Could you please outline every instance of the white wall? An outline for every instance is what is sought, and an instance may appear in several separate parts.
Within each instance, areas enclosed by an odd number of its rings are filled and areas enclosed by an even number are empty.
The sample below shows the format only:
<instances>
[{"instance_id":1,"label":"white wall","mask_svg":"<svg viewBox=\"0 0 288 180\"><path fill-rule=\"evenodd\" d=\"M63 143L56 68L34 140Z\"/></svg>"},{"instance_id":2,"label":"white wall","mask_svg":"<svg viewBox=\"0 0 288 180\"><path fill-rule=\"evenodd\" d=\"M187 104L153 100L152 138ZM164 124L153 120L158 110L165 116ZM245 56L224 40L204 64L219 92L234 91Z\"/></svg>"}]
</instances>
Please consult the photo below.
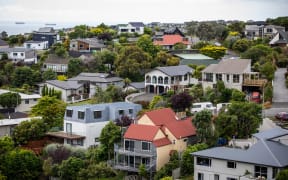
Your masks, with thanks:
<instances>
[{"instance_id":1,"label":"white wall","mask_svg":"<svg viewBox=\"0 0 288 180\"><path fill-rule=\"evenodd\" d=\"M38 103L38 98L36 99L37 98L33 98L29 99L21 99L21 104L18 105L15 109L15 111L22 112L26 112L31 111L31 108Z\"/></svg>"},{"instance_id":2,"label":"white wall","mask_svg":"<svg viewBox=\"0 0 288 180\"><path fill-rule=\"evenodd\" d=\"M32 49L39 50L48 49L48 41L44 41L42 42L26 42L24 43L24 47L28 49Z\"/></svg>"}]
</instances>

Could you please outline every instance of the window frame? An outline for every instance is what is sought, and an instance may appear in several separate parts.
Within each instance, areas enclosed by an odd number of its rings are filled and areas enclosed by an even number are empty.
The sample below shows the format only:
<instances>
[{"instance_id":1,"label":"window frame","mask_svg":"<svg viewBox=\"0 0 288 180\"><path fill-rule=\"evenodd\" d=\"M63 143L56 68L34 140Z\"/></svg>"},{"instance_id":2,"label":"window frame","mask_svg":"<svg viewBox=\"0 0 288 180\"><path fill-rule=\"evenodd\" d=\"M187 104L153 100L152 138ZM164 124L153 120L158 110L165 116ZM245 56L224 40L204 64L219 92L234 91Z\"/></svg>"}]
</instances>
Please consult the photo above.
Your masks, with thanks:
<instances>
[{"instance_id":1,"label":"window frame","mask_svg":"<svg viewBox=\"0 0 288 180\"><path fill-rule=\"evenodd\" d=\"M66 117L72 117L73 115L73 110L69 109L66 109ZM71 116L69 116L70 114L69 115L68 111L71 111Z\"/></svg>"},{"instance_id":2,"label":"window frame","mask_svg":"<svg viewBox=\"0 0 288 180\"><path fill-rule=\"evenodd\" d=\"M197 165L211 167L211 158L199 157L200 156L196 157L196 163ZM203 162L204 160L204 164ZM201 160L203 161L200 161Z\"/></svg>"},{"instance_id":3,"label":"window frame","mask_svg":"<svg viewBox=\"0 0 288 180\"><path fill-rule=\"evenodd\" d=\"M78 111L78 119L80 119L84 120L85 118L85 112L83 111ZM82 115L83 112L83 118L82 118L81 114Z\"/></svg>"},{"instance_id":4,"label":"window frame","mask_svg":"<svg viewBox=\"0 0 288 180\"><path fill-rule=\"evenodd\" d=\"M151 151L151 143L146 141L141 141L141 150L144 151ZM143 149L143 144L147 144L147 149Z\"/></svg>"},{"instance_id":5,"label":"window frame","mask_svg":"<svg viewBox=\"0 0 288 180\"><path fill-rule=\"evenodd\" d=\"M95 119L101 119L102 117L102 111L98 110L94 110L93 113L94 120ZM100 116L99 114L100 112Z\"/></svg>"},{"instance_id":6,"label":"window frame","mask_svg":"<svg viewBox=\"0 0 288 180\"><path fill-rule=\"evenodd\" d=\"M237 168L237 163L234 161L227 161L227 168L233 169Z\"/></svg>"}]
</instances>

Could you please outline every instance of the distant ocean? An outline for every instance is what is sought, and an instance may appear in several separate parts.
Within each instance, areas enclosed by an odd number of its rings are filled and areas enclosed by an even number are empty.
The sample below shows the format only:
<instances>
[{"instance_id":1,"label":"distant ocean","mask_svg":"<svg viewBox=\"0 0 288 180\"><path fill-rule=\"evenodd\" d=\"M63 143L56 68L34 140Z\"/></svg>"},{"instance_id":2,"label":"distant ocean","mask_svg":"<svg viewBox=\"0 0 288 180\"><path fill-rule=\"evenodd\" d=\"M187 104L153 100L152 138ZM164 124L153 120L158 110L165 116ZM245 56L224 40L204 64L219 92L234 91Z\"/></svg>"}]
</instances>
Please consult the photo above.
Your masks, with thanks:
<instances>
[{"instance_id":1,"label":"distant ocean","mask_svg":"<svg viewBox=\"0 0 288 180\"><path fill-rule=\"evenodd\" d=\"M91 26L96 26L99 24L95 23L75 23L77 22L71 23L52 23L34 22L23 22L24 24L16 24L16 22L0 21L0 34L2 31L6 31L9 36L12 35L22 34L26 33L30 33L37 30L42 27L52 27L55 29L71 28L75 26L76 25L85 24ZM17 23L19 23L18 21Z\"/></svg>"}]
</instances>

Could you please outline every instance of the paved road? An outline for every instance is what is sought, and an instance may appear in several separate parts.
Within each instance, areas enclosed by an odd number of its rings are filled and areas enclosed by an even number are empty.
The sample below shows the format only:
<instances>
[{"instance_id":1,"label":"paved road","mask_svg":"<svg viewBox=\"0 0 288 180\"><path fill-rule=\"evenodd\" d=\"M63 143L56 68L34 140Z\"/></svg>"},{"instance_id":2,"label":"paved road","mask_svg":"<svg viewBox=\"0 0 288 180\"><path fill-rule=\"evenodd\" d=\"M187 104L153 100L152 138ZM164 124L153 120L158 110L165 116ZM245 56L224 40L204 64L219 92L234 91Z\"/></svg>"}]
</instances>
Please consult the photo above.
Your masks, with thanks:
<instances>
[{"instance_id":1,"label":"paved road","mask_svg":"<svg viewBox=\"0 0 288 180\"><path fill-rule=\"evenodd\" d=\"M276 72L275 71L275 75L273 83L273 103L281 103L286 102L288 106L288 90L285 85L285 79L284 75L286 71L286 68L278 68Z\"/></svg>"}]
</instances>

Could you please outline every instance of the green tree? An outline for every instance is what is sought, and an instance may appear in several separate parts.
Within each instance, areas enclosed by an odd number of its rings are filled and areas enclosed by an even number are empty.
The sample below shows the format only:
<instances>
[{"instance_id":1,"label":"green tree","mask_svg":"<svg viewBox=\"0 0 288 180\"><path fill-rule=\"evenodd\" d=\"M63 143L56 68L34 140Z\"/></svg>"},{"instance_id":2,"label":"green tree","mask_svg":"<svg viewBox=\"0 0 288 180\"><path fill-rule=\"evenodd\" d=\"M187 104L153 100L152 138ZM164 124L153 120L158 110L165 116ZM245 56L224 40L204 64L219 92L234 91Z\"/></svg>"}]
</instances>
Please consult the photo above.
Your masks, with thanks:
<instances>
[{"instance_id":1,"label":"green tree","mask_svg":"<svg viewBox=\"0 0 288 180\"><path fill-rule=\"evenodd\" d=\"M226 48L221 46L219 47L220 46L215 46L209 45L207 46L206 46L200 49L200 51L201 53L217 60L218 59L222 58L225 54L226 52Z\"/></svg>"},{"instance_id":2,"label":"green tree","mask_svg":"<svg viewBox=\"0 0 288 180\"><path fill-rule=\"evenodd\" d=\"M261 112L263 108L259 105L255 103L251 102L233 102L228 108L228 110L219 114L216 121L216 129L221 137L231 138L234 136L238 138L247 138L252 134L257 132L257 128L259 127L262 122Z\"/></svg>"},{"instance_id":3,"label":"green tree","mask_svg":"<svg viewBox=\"0 0 288 180\"><path fill-rule=\"evenodd\" d=\"M245 101L245 97L246 97L245 93L236 89L233 89L232 91L232 95L231 100L234 101L243 101L241 102Z\"/></svg>"},{"instance_id":4,"label":"green tree","mask_svg":"<svg viewBox=\"0 0 288 180\"><path fill-rule=\"evenodd\" d=\"M78 176L79 174L79 178L76 178L80 180L94 179L111 178L117 175L116 171L111 167L104 162L100 162L99 164L89 164L87 168L83 168L79 171Z\"/></svg>"},{"instance_id":5,"label":"green tree","mask_svg":"<svg viewBox=\"0 0 288 180\"><path fill-rule=\"evenodd\" d=\"M37 116L41 116L44 121L49 127L49 128L56 127L62 127L63 125L63 119L66 107L66 104L62 101L53 96L54 97L52 97L45 96L40 99L39 99L37 104L34 106L33 107L31 111L32 115Z\"/></svg>"},{"instance_id":6,"label":"green tree","mask_svg":"<svg viewBox=\"0 0 288 180\"><path fill-rule=\"evenodd\" d=\"M156 95L156 97L155 95L151 101L150 101L149 105L149 109L152 110L155 108L156 104L162 101L163 101L163 100L162 96Z\"/></svg>"},{"instance_id":7,"label":"green tree","mask_svg":"<svg viewBox=\"0 0 288 180\"><path fill-rule=\"evenodd\" d=\"M287 180L288 178L288 169L283 169L285 170L281 170L278 174L277 173L276 180Z\"/></svg>"},{"instance_id":8,"label":"green tree","mask_svg":"<svg viewBox=\"0 0 288 180\"><path fill-rule=\"evenodd\" d=\"M160 49L159 47L154 45L152 40L150 36L146 34L143 35L139 38L137 42L137 46L143 50L144 51L150 54L150 56L155 57L157 53L158 53Z\"/></svg>"},{"instance_id":9,"label":"green tree","mask_svg":"<svg viewBox=\"0 0 288 180\"><path fill-rule=\"evenodd\" d=\"M70 157L66 160L62 161L61 166L60 164L58 173L61 179L70 180L76 180L79 172L81 168L84 168L84 164L85 165L83 160L79 158L75 157Z\"/></svg>"},{"instance_id":10,"label":"green tree","mask_svg":"<svg viewBox=\"0 0 288 180\"><path fill-rule=\"evenodd\" d=\"M57 78L57 74L51 69L46 70L48 71L43 72L42 77L43 81L52 80L58 79Z\"/></svg>"},{"instance_id":11,"label":"green tree","mask_svg":"<svg viewBox=\"0 0 288 180\"><path fill-rule=\"evenodd\" d=\"M21 122L18 126L16 126L13 132L12 137L15 143L19 145L27 144L29 140L36 140L40 139L44 136L48 129L47 125L44 123L42 119L33 119L30 121L25 121Z\"/></svg>"},{"instance_id":12,"label":"green tree","mask_svg":"<svg viewBox=\"0 0 288 180\"><path fill-rule=\"evenodd\" d=\"M17 93L8 92L6 93L0 94L0 105L5 108L14 108L18 106L20 103L21 105L21 96Z\"/></svg>"},{"instance_id":13,"label":"green tree","mask_svg":"<svg viewBox=\"0 0 288 180\"><path fill-rule=\"evenodd\" d=\"M191 153L206 149L208 148L208 145L203 143L198 144L190 145L189 145L185 150L182 155L181 171L181 175L183 176L193 174L194 172L194 158L191 154Z\"/></svg>"},{"instance_id":14,"label":"green tree","mask_svg":"<svg viewBox=\"0 0 288 180\"><path fill-rule=\"evenodd\" d=\"M271 63L273 62L268 61L262 65L260 65L259 69L260 73L266 77L268 81L272 81L274 78L274 74L276 70L276 67Z\"/></svg>"},{"instance_id":15,"label":"green tree","mask_svg":"<svg viewBox=\"0 0 288 180\"><path fill-rule=\"evenodd\" d=\"M34 85L37 82L34 82L33 75L32 77L33 71L30 67L26 66L22 66L24 67L17 67L14 72L13 77L13 83L16 87L20 87L24 84Z\"/></svg>"},{"instance_id":16,"label":"green tree","mask_svg":"<svg viewBox=\"0 0 288 180\"><path fill-rule=\"evenodd\" d=\"M197 136L199 142L208 144L209 145L213 145L214 141L215 143L215 138L218 138L214 136L216 135L216 134L213 129L212 117L212 113L208 110L203 110L199 112L198 112L192 121L196 128L196 132Z\"/></svg>"},{"instance_id":17,"label":"green tree","mask_svg":"<svg viewBox=\"0 0 288 180\"><path fill-rule=\"evenodd\" d=\"M14 148L14 142L11 137L7 136L2 136L0 139L0 159L2 155L4 155L9 152L13 150ZM0 168L1 170L1 165Z\"/></svg>"},{"instance_id":18,"label":"green tree","mask_svg":"<svg viewBox=\"0 0 288 180\"><path fill-rule=\"evenodd\" d=\"M238 32L240 34L244 33L245 25L245 23L241 21L236 21L238 22L233 22L228 25L228 28L231 33L231 31L235 32Z\"/></svg>"},{"instance_id":19,"label":"green tree","mask_svg":"<svg viewBox=\"0 0 288 180\"><path fill-rule=\"evenodd\" d=\"M20 180L18 179L28 180L39 179L39 178L41 174L41 160L32 152L27 150L19 149L18 149L10 151L5 157L3 162L5 165L3 172L4 175L10 180Z\"/></svg>"},{"instance_id":20,"label":"green tree","mask_svg":"<svg viewBox=\"0 0 288 180\"><path fill-rule=\"evenodd\" d=\"M269 47L261 44L259 45L253 46L251 47L246 51L242 54L241 53L241 58L251 59L252 61L252 65L256 62L258 62L262 56L266 56L272 52L272 49Z\"/></svg>"},{"instance_id":21,"label":"green tree","mask_svg":"<svg viewBox=\"0 0 288 180\"><path fill-rule=\"evenodd\" d=\"M177 42L174 46L175 51L176 50L187 49L187 45L184 44L180 42L178 44Z\"/></svg>"},{"instance_id":22,"label":"green tree","mask_svg":"<svg viewBox=\"0 0 288 180\"><path fill-rule=\"evenodd\" d=\"M246 39L239 39L233 44L232 48L233 50L241 53L245 52L250 46L251 42Z\"/></svg>"},{"instance_id":23,"label":"green tree","mask_svg":"<svg viewBox=\"0 0 288 180\"><path fill-rule=\"evenodd\" d=\"M147 169L146 171L146 166L144 164L140 164L139 169L138 167L140 178L141 176L141 180L143 178L147 178L148 174Z\"/></svg>"},{"instance_id":24,"label":"green tree","mask_svg":"<svg viewBox=\"0 0 288 180\"><path fill-rule=\"evenodd\" d=\"M152 66L152 67L163 66L172 66L179 65L180 59L176 57L174 57L170 54L164 51L159 51L154 59Z\"/></svg>"},{"instance_id":25,"label":"green tree","mask_svg":"<svg viewBox=\"0 0 288 180\"><path fill-rule=\"evenodd\" d=\"M68 63L68 73L67 71L68 77L72 77L76 76L82 72L83 72L84 67L81 60L76 58L72 59L70 59Z\"/></svg>"}]
</instances>

